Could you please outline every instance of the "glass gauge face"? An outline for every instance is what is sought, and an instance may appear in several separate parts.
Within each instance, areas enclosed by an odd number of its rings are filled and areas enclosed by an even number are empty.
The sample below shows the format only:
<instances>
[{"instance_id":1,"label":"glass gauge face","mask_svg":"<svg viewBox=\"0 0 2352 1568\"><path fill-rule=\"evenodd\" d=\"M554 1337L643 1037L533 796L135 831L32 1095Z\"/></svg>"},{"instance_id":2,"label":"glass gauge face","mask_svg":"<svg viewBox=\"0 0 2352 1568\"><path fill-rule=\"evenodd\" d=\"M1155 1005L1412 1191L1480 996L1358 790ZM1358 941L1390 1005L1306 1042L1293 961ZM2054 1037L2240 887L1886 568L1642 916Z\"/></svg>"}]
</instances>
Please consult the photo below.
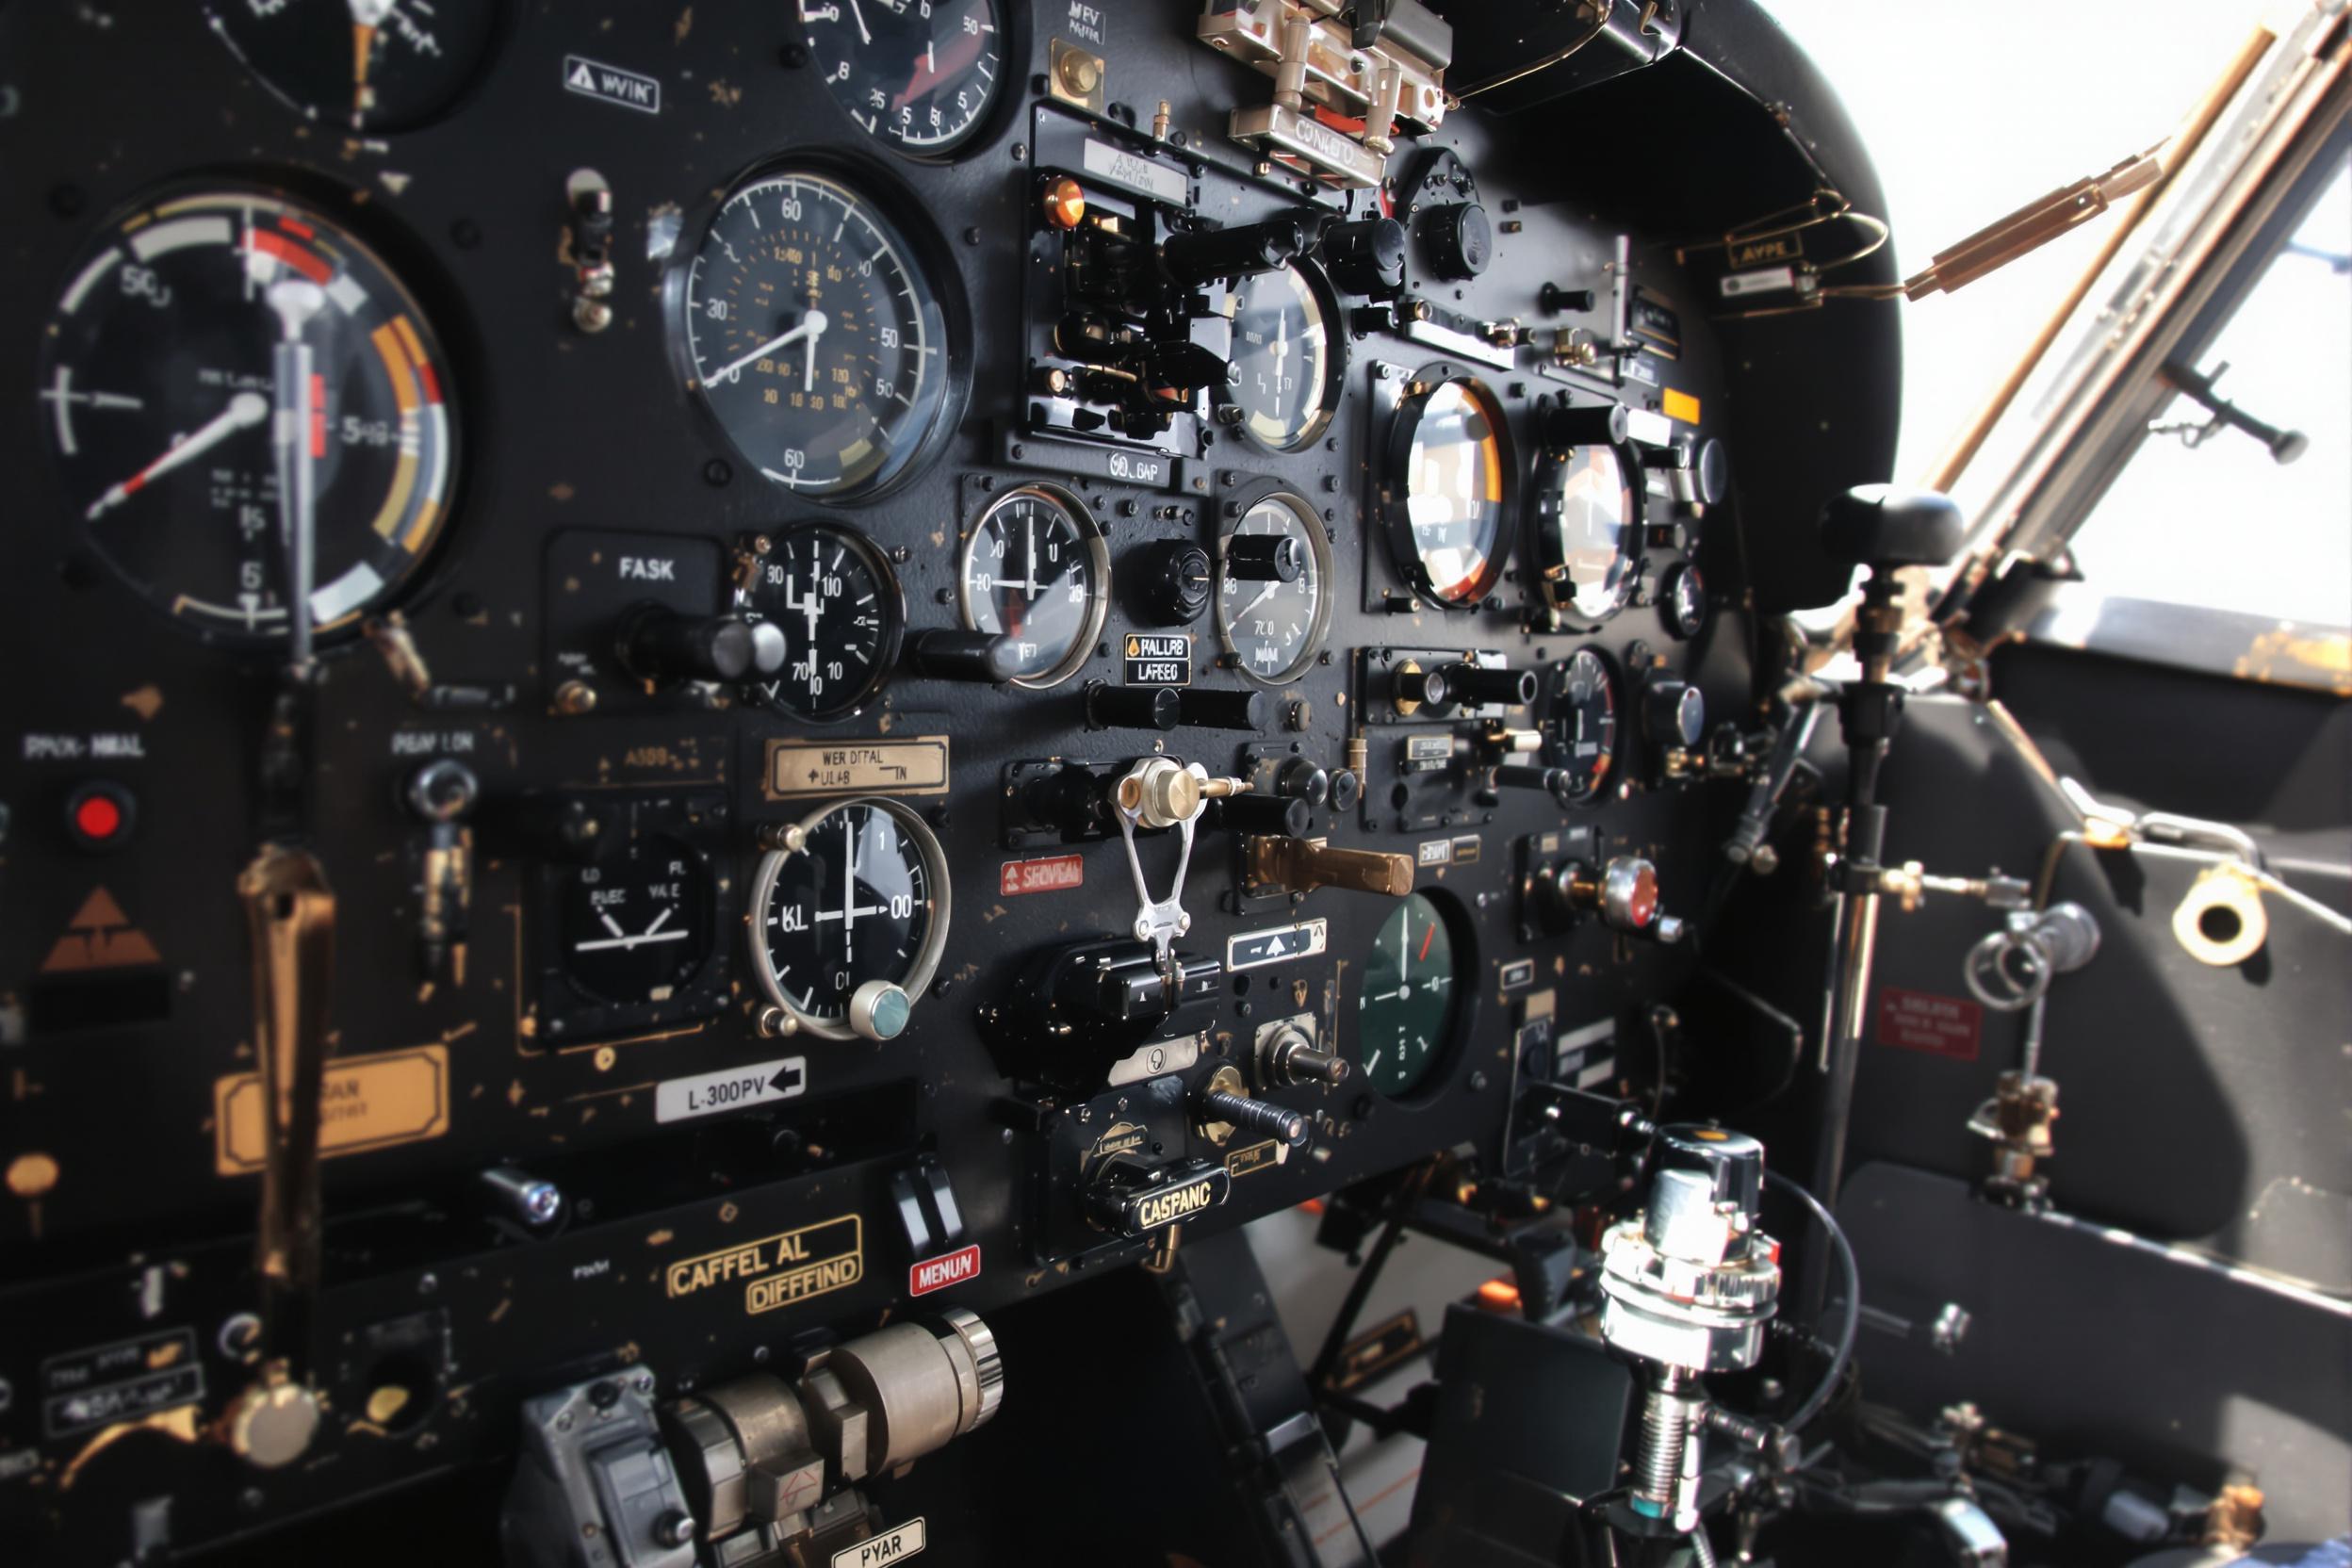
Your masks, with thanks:
<instances>
[{"instance_id":1,"label":"glass gauge face","mask_svg":"<svg viewBox=\"0 0 2352 1568\"><path fill-rule=\"evenodd\" d=\"M914 153L934 154L950 151L976 131L997 94L1003 44L994 0L799 0L799 16L808 29L811 55L826 85L844 109L869 135Z\"/></svg>"},{"instance_id":2,"label":"glass gauge face","mask_svg":"<svg viewBox=\"0 0 2352 1568\"><path fill-rule=\"evenodd\" d=\"M562 889L558 914L560 966L565 978L586 998L611 1006L663 1003L692 981L712 951L709 872L702 855L677 838L655 833L632 840L624 851L569 874Z\"/></svg>"},{"instance_id":3,"label":"glass gauge face","mask_svg":"<svg viewBox=\"0 0 2352 1568\"><path fill-rule=\"evenodd\" d=\"M871 797L844 802L802 824L800 848L772 851L761 862L754 888L752 940L757 972L770 998L807 1027L828 1037L843 1037L853 1032L853 1006L861 989L877 981L901 992L896 1022L903 1026L906 1000L928 984L944 940L948 918L948 880L939 843L919 817L896 802Z\"/></svg>"},{"instance_id":4,"label":"glass gauge face","mask_svg":"<svg viewBox=\"0 0 2352 1568\"><path fill-rule=\"evenodd\" d=\"M1255 503L1220 541L1216 585L1217 622L1222 645L1249 677L1269 685L1295 681L1311 666L1322 643L1330 614L1331 548L1321 524L1306 502L1278 493Z\"/></svg>"},{"instance_id":5,"label":"glass gauge face","mask_svg":"<svg viewBox=\"0 0 2352 1568\"><path fill-rule=\"evenodd\" d=\"M1499 580L1505 564L1505 520L1510 498L1508 455L1500 411L1485 388L1474 381L1460 379L1446 382L1398 412L1400 446L1391 456L1397 468L1390 482L1402 491L1401 506L1390 506L1390 540L1400 569L1425 595L1443 606L1464 607L1478 604Z\"/></svg>"},{"instance_id":6,"label":"glass gauge face","mask_svg":"<svg viewBox=\"0 0 2352 1568\"><path fill-rule=\"evenodd\" d=\"M944 312L905 237L871 201L837 180L809 172L783 172L755 179L727 198L693 261L685 291L684 337L694 383L742 455L770 480L801 494L832 498L873 489L899 477L923 451L941 419L948 385Z\"/></svg>"},{"instance_id":7,"label":"glass gauge face","mask_svg":"<svg viewBox=\"0 0 2352 1568\"><path fill-rule=\"evenodd\" d=\"M753 587L740 596L746 614L776 626L783 634L787 655L777 674L747 688L753 699L810 721L839 717L858 708L880 689L897 657L904 623L903 598L895 575L878 547L857 530L825 522L794 527L779 537L760 565Z\"/></svg>"},{"instance_id":8,"label":"glass gauge face","mask_svg":"<svg viewBox=\"0 0 2352 1568\"><path fill-rule=\"evenodd\" d=\"M1373 950L1364 961L1359 1002L1358 1057L1372 1087L1393 1098L1405 1097L1423 1086L1452 1038L1462 1001L1455 946L1443 913L1427 895L1414 892L1394 906L1380 926Z\"/></svg>"},{"instance_id":9,"label":"glass gauge face","mask_svg":"<svg viewBox=\"0 0 2352 1568\"><path fill-rule=\"evenodd\" d=\"M469 83L491 45L498 7L484 0L420 4L397 0L221 0L205 8L207 23L263 85L307 118L381 134L413 128L442 113Z\"/></svg>"},{"instance_id":10,"label":"glass gauge face","mask_svg":"<svg viewBox=\"0 0 2352 1568\"><path fill-rule=\"evenodd\" d=\"M1588 647L1551 668L1546 677L1544 715L1542 724L1546 761L1569 774L1571 798L1581 801L1596 798L1609 777L1616 757L1618 718L1615 681L1607 662L1597 651Z\"/></svg>"},{"instance_id":11,"label":"glass gauge face","mask_svg":"<svg viewBox=\"0 0 2352 1568\"><path fill-rule=\"evenodd\" d=\"M1280 450L1294 450L1316 440L1331 420L1340 390L1339 344L1331 326L1337 312L1327 303L1323 288L1301 268L1296 265L1250 277L1236 286L1230 362L1238 375L1228 395L1243 413L1245 428L1262 443Z\"/></svg>"},{"instance_id":12,"label":"glass gauge face","mask_svg":"<svg viewBox=\"0 0 2352 1568\"><path fill-rule=\"evenodd\" d=\"M394 597L420 565L446 524L458 455L449 368L432 329L411 297L374 252L325 216L253 188L210 188L162 199L100 232L76 258L45 328L39 375L41 422L83 540L139 595L183 622L227 640L260 643L286 637L291 579L272 432L274 401L311 409L307 437L285 457L308 467L314 498L310 620L321 632L346 626ZM279 351L292 318L303 354Z\"/></svg>"},{"instance_id":13,"label":"glass gauge face","mask_svg":"<svg viewBox=\"0 0 2352 1568\"><path fill-rule=\"evenodd\" d=\"M1015 684L1035 688L1054 686L1076 672L1089 656L1105 616L1104 590L1109 577L1107 548L1093 519L1071 498L1040 486L1026 486L1006 493L989 506L974 526L963 552L960 579L964 624L971 629L1015 638L1020 647Z\"/></svg>"},{"instance_id":14,"label":"glass gauge face","mask_svg":"<svg viewBox=\"0 0 2352 1568\"><path fill-rule=\"evenodd\" d=\"M1625 606L1638 580L1642 557L1641 519L1631 468L1617 449L1606 444L1591 444L1560 452L1545 452L1538 470L1539 490L1535 526L1544 590L1551 603L1594 622L1604 621Z\"/></svg>"},{"instance_id":15,"label":"glass gauge face","mask_svg":"<svg viewBox=\"0 0 2352 1568\"><path fill-rule=\"evenodd\" d=\"M1696 635L1705 626L1708 609L1704 582L1698 568L1688 562L1678 562L1667 570L1660 596L1660 611L1668 630L1678 638L1687 639Z\"/></svg>"}]
</instances>

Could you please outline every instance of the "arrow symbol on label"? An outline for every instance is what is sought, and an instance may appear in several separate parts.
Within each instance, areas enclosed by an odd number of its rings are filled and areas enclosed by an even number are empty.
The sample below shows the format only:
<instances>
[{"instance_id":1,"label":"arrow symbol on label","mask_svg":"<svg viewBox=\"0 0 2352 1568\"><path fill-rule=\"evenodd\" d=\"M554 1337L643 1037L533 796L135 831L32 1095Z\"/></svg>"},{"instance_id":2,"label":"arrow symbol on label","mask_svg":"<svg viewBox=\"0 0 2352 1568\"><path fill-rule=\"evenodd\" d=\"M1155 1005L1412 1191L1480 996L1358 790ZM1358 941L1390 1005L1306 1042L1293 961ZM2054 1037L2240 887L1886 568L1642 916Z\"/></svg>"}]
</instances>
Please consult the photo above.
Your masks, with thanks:
<instances>
[{"instance_id":1,"label":"arrow symbol on label","mask_svg":"<svg viewBox=\"0 0 2352 1568\"><path fill-rule=\"evenodd\" d=\"M801 1082L801 1068L795 1063L786 1063L768 1083L769 1087L781 1093L789 1094L798 1089Z\"/></svg>"}]
</instances>

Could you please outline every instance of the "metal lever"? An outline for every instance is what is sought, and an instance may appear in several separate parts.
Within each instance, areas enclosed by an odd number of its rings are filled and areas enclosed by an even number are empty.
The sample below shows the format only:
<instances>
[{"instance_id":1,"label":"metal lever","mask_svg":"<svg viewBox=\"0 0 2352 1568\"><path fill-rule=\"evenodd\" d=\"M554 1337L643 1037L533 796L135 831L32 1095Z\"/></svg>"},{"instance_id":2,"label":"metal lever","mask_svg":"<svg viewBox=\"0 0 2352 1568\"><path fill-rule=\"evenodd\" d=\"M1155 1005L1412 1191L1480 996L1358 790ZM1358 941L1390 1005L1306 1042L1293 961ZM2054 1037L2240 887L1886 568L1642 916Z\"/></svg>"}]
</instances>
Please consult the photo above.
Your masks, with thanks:
<instances>
[{"instance_id":1,"label":"metal lever","mask_svg":"<svg viewBox=\"0 0 2352 1568\"><path fill-rule=\"evenodd\" d=\"M1141 760L1113 785L1111 805L1122 837L1138 906L1133 935L1152 945L1173 995L1182 990L1174 972L1173 939L1188 931L1192 921L1180 904L1198 824L1208 800L1245 793L1250 786L1236 778L1211 778L1200 765L1181 763L1166 757ZM1152 897L1134 838L1137 826L1149 829L1176 828L1182 845L1169 893L1165 900Z\"/></svg>"},{"instance_id":2,"label":"metal lever","mask_svg":"<svg viewBox=\"0 0 2352 1568\"><path fill-rule=\"evenodd\" d=\"M265 1288L265 1332L272 1353L285 1353L318 1278L320 1102L335 916L335 899L318 860L306 851L273 843L263 848L238 879L253 946L256 1037L264 1087L265 1159L255 1266Z\"/></svg>"},{"instance_id":3,"label":"metal lever","mask_svg":"<svg viewBox=\"0 0 2352 1568\"><path fill-rule=\"evenodd\" d=\"M1400 898L1413 891L1415 871L1413 859L1404 854L1328 848L1326 841L1282 837L1258 837L1248 841L1248 881L1302 892L1328 887Z\"/></svg>"}]
</instances>

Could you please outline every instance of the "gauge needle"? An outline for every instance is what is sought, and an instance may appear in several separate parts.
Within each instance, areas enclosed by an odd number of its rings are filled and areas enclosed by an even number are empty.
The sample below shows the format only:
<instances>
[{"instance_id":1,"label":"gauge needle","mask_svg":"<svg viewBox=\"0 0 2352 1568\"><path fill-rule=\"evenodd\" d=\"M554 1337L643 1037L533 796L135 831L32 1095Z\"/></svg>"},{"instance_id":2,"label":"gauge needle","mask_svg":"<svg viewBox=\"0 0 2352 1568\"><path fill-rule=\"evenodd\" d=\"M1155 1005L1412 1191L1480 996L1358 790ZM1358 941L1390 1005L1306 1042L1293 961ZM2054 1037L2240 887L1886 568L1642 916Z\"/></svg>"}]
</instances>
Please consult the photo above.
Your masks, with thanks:
<instances>
[{"instance_id":1,"label":"gauge needle","mask_svg":"<svg viewBox=\"0 0 2352 1568\"><path fill-rule=\"evenodd\" d=\"M130 478L109 487L86 512L86 519L94 520L110 508L120 505L152 481L202 454L234 433L263 423L270 414L270 400L257 392L238 392L219 415L189 435L175 443L170 449Z\"/></svg>"},{"instance_id":2,"label":"gauge needle","mask_svg":"<svg viewBox=\"0 0 2352 1568\"><path fill-rule=\"evenodd\" d=\"M824 311L811 309L791 330L753 349L706 378L707 383L716 383L732 379L745 366L804 338L813 340L823 335L829 322Z\"/></svg>"},{"instance_id":3,"label":"gauge needle","mask_svg":"<svg viewBox=\"0 0 2352 1568\"><path fill-rule=\"evenodd\" d=\"M873 41L872 36L863 20L861 10L857 0L849 0L851 13L857 24L863 43L871 45Z\"/></svg>"},{"instance_id":4,"label":"gauge needle","mask_svg":"<svg viewBox=\"0 0 2352 1568\"><path fill-rule=\"evenodd\" d=\"M809 652L808 665L809 682L813 690L817 678L817 635L822 608L821 599L821 564L812 559L810 565L810 581L807 596L801 607L805 616Z\"/></svg>"},{"instance_id":5,"label":"gauge needle","mask_svg":"<svg viewBox=\"0 0 2352 1568\"><path fill-rule=\"evenodd\" d=\"M1025 522L1024 577L1022 584L1025 596L1033 602L1042 589L1035 580L1037 554L1034 518Z\"/></svg>"},{"instance_id":6,"label":"gauge needle","mask_svg":"<svg viewBox=\"0 0 2352 1568\"><path fill-rule=\"evenodd\" d=\"M316 508L312 404L315 355L303 335L328 301L323 287L306 278L287 278L270 285L266 298L280 322L283 339L273 348L273 440L281 537L288 557L288 657L295 669L306 671L311 660L311 599L316 569Z\"/></svg>"},{"instance_id":7,"label":"gauge needle","mask_svg":"<svg viewBox=\"0 0 2352 1568\"><path fill-rule=\"evenodd\" d=\"M1278 580L1267 581L1256 597L1238 612L1242 615L1247 615L1273 596L1281 585Z\"/></svg>"}]
</instances>

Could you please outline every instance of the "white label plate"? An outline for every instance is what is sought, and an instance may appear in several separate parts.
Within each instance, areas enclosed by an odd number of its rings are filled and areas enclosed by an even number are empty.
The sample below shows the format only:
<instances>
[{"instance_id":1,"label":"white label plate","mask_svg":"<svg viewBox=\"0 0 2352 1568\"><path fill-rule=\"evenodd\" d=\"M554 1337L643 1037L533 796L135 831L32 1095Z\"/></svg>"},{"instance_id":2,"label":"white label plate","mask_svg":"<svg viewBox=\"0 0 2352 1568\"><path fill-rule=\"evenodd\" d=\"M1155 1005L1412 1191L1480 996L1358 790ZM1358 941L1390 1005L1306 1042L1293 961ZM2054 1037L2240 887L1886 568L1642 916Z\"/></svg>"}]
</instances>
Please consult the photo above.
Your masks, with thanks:
<instances>
[{"instance_id":1,"label":"white label plate","mask_svg":"<svg viewBox=\"0 0 2352 1568\"><path fill-rule=\"evenodd\" d=\"M925 1521L920 1516L834 1554L831 1560L833 1568L879 1568L901 1561L923 1551L927 1544Z\"/></svg>"},{"instance_id":2,"label":"white label plate","mask_svg":"<svg viewBox=\"0 0 2352 1568\"><path fill-rule=\"evenodd\" d=\"M656 1087L657 1122L663 1123L689 1119L801 1096L806 1090L806 1058L795 1056L661 1082Z\"/></svg>"}]
</instances>

